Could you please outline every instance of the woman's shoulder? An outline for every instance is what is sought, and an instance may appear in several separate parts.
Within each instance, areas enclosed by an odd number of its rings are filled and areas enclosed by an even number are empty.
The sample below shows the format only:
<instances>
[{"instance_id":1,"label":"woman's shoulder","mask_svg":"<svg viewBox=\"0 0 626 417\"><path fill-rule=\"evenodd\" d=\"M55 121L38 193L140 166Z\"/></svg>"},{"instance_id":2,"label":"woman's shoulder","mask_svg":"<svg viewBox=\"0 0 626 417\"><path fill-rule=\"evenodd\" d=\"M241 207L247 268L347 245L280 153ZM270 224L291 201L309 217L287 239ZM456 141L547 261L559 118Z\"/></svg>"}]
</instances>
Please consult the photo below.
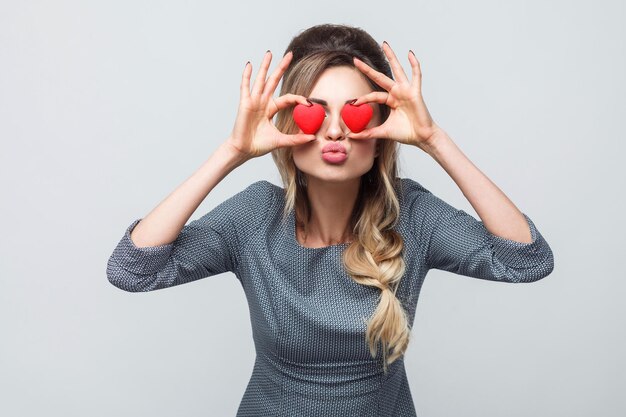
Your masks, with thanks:
<instances>
[{"instance_id":1,"label":"woman's shoulder","mask_svg":"<svg viewBox=\"0 0 626 417\"><path fill-rule=\"evenodd\" d=\"M454 210L454 208L428 189L422 183L410 178L400 178L400 189L398 192L398 197L401 208L401 215L410 219L410 222L415 223L422 222L427 217L435 217L443 211L450 210Z\"/></svg>"},{"instance_id":2,"label":"woman's shoulder","mask_svg":"<svg viewBox=\"0 0 626 417\"><path fill-rule=\"evenodd\" d=\"M398 196L401 201L408 203L413 202L417 199L427 194L431 194L431 192L419 182L413 179L409 178L398 178L399 189L398 190Z\"/></svg>"},{"instance_id":3,"label":"woman's shoulder","mask_svg":"<svg viewBox=\"0 0 626 417\"><path fill-rule=\"evenodd\" d=\"M274 198L277 186L265 180L260 180L251 183L224 200L211 210L210 216L216 224L227 221L240 228L247 230L255 227L264 221L267 216Z\"/></svg>"},{"instance_id":4,"label":"woman's shoulder","mask_svg":"<svg viewBox=\"0 0 626 417\"><path fill-rule=\"evenodd\" d=\"M238 193L242 198L246 198L252 201L260 202L272 197L275 192L281 188L272 183L266 180L258 180L250 184Z\"/></svg>"}]
</instances>

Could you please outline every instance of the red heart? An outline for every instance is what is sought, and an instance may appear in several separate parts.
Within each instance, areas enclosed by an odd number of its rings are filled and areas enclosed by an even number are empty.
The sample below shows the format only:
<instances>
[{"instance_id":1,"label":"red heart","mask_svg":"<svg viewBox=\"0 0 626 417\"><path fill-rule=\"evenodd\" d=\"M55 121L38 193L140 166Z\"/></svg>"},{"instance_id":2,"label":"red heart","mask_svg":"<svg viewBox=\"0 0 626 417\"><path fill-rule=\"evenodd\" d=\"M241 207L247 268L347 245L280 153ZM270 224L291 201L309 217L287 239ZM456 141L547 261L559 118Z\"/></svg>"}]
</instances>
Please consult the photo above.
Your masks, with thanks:
<instances>
[{"instance_id":1,"label":"red heart","mask_svg":"<svg viewBox=\"0 0 626 417\"><path fill-rule=\"evenodd\" d=\"M313 103L309 106L298 103L294 108L292 114L295 122L302 131L307 134L314 134L321 126L325 117L325 110L319 103Z\"/></svg>"},{"instance_id":2,"label":"red heart","mask_svg":"<svg viewBox=\"0 0 626 417\"><path fill-rule=\"evenodd\" d=\"M373 108L367 103L363 103L357 106L348 103L342 108L341 115L345 123L352 132L357 133L363 130L369 123L373 115Z\"/></svg>"}]
</instances>

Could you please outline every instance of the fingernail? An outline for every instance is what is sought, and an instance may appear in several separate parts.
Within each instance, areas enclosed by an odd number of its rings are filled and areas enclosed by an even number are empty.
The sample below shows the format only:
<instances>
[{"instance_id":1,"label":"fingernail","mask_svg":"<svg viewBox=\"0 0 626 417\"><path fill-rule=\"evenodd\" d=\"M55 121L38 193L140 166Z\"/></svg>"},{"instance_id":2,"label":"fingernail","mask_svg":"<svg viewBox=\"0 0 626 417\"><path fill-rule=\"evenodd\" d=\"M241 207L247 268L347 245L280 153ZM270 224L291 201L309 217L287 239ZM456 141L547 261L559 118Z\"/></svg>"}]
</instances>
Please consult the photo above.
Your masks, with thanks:
<instances>
[{"instance_id":1,"label":"fingernail","mask_svg":"<svg viewBox=\"0 0 626 417\"><path fill-rule=\"evenodd\" d=\"M270 52L270 49L269 49L265 52L268 53Z\"/></svg>"},{"instance_id":2,"label":"fingernail","mask_svg":"<svg viewBox=\"0 0 626 417\"><path fill-rule=\"evenodd\" d=\"M309 107L313 105L313 104L307 97L306 101L309 103Z\"/></svg>"},{"instance_id":3,"label":"fingernail","mask_svg":"<svg viewBox=\"0 0 626 417\"><path fill-rule=\"evenodd\" d=\"M415 53L411 50L410 49L410 53L415 57Z\"/></svg>"},{"instance_id":4,"label":"fingernail","mask_svg":"<svg viewBox=\"0 0 626 417\"><path fill-rule=\"evenodd\" d=\"M389 43L387 41L383 41L383 43L387 45L388 47L389 45Z\"/></svg>"},{"instance_id":5,"label":"fingernail","mask_svg":"<svg viewBox=\"0 0 626 417\"><path fill-rule=\"evenodd\" d=\"M348 103L351 104L355 103L358 99L357 100L356 98L352 100Z\"/></svg>"},{"instance_id":6,"label":"fingernail","mask_svg":"<svg viewBox=\"0 0 626 417\"><path fill-rule=\"evenodd\" d=\"M251 61L247 61L244 67L245 69L247 66L250 62Z\"/></svg>"}]
</instances>

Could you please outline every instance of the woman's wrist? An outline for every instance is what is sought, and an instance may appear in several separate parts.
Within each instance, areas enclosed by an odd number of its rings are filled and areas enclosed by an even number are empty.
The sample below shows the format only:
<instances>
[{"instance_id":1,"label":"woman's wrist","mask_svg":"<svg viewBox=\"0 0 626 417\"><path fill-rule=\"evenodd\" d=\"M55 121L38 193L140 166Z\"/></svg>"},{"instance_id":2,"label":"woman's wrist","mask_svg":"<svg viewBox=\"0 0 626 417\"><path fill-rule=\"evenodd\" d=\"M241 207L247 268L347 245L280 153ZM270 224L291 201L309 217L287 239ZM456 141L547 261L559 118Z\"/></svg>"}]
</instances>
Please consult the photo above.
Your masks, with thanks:
<instances>
[{"instance_id":1,"label":"woman's wrist","mask_svg":"<svg viewBox=\"0 0 626 417\"><path fill-rule=\"evenodd\" d=\"M230 137L224 142L220 146L221 150L228 159L238 166L246 162L250 157L242 152L234 146L232 145Z\"/></svg>"},{"instance_id":2,"label":"woman's wrist","mask_svg":"<svg viewBox=\"0 0 626 417\"><path fill-rule=\"evenodd\" d=\"M445 131L439 127L435 125L434 130L431 136L426 140L417 145L418 147L435 159L437 159L436 157L440 152L442 148L448 145L451 139Z\"/></svg>"}]
</instances>

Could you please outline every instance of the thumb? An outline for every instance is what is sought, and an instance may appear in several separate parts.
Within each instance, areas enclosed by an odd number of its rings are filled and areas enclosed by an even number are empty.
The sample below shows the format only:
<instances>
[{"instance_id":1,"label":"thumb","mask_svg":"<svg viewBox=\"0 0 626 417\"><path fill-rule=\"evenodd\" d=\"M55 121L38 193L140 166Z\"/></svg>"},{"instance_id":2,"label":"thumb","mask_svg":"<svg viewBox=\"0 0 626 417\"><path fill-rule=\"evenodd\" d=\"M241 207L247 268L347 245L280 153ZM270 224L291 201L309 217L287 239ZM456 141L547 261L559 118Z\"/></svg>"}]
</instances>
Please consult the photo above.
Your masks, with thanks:
<instances>
[{"instance_id":1,"label":"thumb","mask_svg":"<svg viewBox=\"0 0 626 417\"><path fill-rule=\"evenodd\" d=\"M296 134L281 134L280 136L279 143L278 147L286 147L297 146L312 142L316 139L316 136L311 134L298 133Z\"/></svg>"},{"instance_id":2,"label":"thumb","mask_svg":"<svg viewBox=\"0 0 626 417\"><path fill-rule=\"evenodd\" d=\"M311 142L317 139L317 137L313 134L307 134L301 133L303 134L297 134L296 137L297 142L303 144Z\"/></svg>"},{"instance_id":3,"label":"thumb","mask_svg":"<svg viewBox=\"0 0 626 417\"><path fill-rule=\"evenodd\" d=\"M355 139L368 139L372 137L372 133L371 129L365 129L359 132L353 132L351 131L348 135L350 138Z\"/></svg>"}]
</instances>

